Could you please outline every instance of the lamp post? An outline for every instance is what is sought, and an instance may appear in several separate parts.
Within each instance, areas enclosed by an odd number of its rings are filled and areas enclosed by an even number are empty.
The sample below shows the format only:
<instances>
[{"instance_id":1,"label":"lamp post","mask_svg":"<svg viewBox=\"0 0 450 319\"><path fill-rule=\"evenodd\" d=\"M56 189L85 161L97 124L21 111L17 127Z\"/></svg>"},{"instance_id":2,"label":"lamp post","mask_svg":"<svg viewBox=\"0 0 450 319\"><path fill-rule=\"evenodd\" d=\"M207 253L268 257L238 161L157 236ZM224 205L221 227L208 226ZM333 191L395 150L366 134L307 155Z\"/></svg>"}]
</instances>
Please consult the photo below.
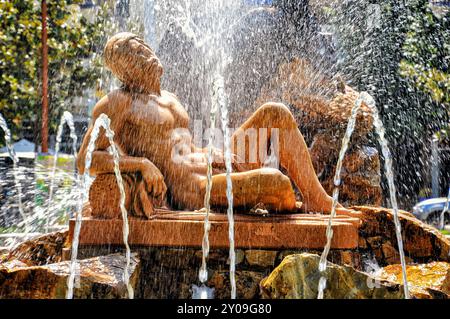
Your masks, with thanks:
<instances>
[{"instance_id":1,"label":"lamp post","mask_svg":"<svg viewBox=\"0 0 450 319\"><path fill-rule=\"evenodd\" d=\"M42 22L42 35L41 39L42 43L42 116L41 139L41 152L46 153L48 152L48 57L47 34L47 5L46 0L42 0L41 4Z\"/></svg>"}]
</instances>

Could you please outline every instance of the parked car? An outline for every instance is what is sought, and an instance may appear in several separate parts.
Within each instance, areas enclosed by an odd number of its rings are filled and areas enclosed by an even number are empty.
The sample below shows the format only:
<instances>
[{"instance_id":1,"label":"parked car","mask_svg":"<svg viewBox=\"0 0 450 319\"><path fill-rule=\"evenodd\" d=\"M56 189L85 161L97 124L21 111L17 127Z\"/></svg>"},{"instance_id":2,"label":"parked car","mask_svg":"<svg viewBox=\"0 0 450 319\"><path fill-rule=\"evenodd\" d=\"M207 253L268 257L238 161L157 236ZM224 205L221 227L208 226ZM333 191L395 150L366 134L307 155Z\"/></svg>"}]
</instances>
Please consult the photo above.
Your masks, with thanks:
<instances>
[{"instance_id":1,"label":"parked car","mask_svg":"<svg viewBox=\"0 0 450 319\"><path fill-rule=\"evenodd\" d=\"M412 212L417 218L425 222L438 228L440 228L440 220L442 212L446 206L447 198L445 197L441 197L439 198L435 198L424 200L415 205ZM445 216L444 225L450 221L450 214L449 207L447 207L447 210L444 215Z\"/></svg>"}]
</instances>

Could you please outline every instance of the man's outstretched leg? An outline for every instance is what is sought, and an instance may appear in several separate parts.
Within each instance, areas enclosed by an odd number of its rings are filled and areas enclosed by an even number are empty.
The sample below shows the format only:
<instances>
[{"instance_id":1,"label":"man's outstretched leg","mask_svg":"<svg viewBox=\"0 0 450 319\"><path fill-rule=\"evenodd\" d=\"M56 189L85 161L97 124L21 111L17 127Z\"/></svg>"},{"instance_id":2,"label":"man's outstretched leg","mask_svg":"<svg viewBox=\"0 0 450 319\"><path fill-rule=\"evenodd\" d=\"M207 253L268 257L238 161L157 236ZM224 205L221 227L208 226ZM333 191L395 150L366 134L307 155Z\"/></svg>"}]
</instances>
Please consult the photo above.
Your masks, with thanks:
<instances>
[{"instance_id":1,"label":"man's outstretched leg","mask_svg":"<svg viewBox=\"0 0 450 319\"><path fill-rule=\"evenodd\" d=\"M236 145L244 141L243 136L245 134L245 141L246 167L249 169L255 169L262 166L261 159L258 155L255 163L248 163L250 153L256 150L256 154L260 154L260 143L254 143L250 140L249 131L257 132L259 139L265 138L269 141L274 129L278 129L279 143L278 150L280 165L286 169L289 175L300 191L303 197L305 211L316 212L330 212L332 207L332 199L323 188L318 179L311 161L310 155L307 146L294 118L290 111L285 105L278 103L266 103L255 111L253 115L233 134L232 141L235 150L244 145ZM260 133L264 131L265 129L267 133L264 138Z\"/></svg>"}]
</instances>

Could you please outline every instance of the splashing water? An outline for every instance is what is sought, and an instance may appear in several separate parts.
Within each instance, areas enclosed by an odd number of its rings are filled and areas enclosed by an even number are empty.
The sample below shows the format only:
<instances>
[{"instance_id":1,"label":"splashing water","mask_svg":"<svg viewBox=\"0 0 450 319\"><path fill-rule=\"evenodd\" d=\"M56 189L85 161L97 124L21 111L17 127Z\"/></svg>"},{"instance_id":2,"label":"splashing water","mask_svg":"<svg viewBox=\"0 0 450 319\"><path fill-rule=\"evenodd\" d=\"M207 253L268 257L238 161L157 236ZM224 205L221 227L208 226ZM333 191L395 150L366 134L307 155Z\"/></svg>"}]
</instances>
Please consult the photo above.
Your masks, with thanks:
<instances>
[{"instance_id":1,"label":"splashing water","mask_svg":"<svg viewBox=\"0 0 450 319\"><path fill-rule=\"evenodd\" d=\"M374 101L372 97L367 94L367 99L365 99L366 104L371 108L372 114L374 121L374 126L378 136L378 141L381 147L383 156L385 161L385 172L389 188L391 204L394 216L394 221L397 240L398 248L402 269L402 274L405 299L410 299L409 289L407 279L405 257L401 232L401 227L398 215L398 206L396 196L396 188L394 182L394 178L392 166L392 158L385 135L385 130Z\"/></svg>"},{"instance_id":2,"label":"splashing water","mask_svg":"<svg viewBox=\"0 0 450 319\"><path fill-rule=\"evenodd\" d=\"M224 89L223 77L218 72L218 75L214 82L215 90L216 95L214 99L220 107L221 113L222 129L224 133L224 155L226 170L226 182L227 184L226 193L228 204L227 211L227 215L229 226L228 230L229 240L229 251L230 273L231 295L232 300L236 298L235 266L234 222L233 211L233 204L232 181L231 177L232 169L231 147L230 132L228 125L228 111Z\"/></svg>"},{"instance_id":3,"label":"splashing water","mask_svg":"<svg viewBox=\"0 0 450 319\"><path fill-rule=\"evenodd\" d=\"M188 38L192 39L196 47L202 50L204 59L201 60L203 70L214 70L211 78L213 85L211 92L210 127L211 135L215 128L215 121L217 110L220 109L221 113L222 128L224 133L224 155L226 170L227 189L226 194L228 203L227 216L229 225L230 257L229 255L230 267L231 298L236 298L235 269L234 232L233 201L231 175L232 170L231 159L231 144L228 123L228 108L224 86L224 79L223 75L226 64L230 62L228 57L225 53L226 47L226 43L223 32L228 29L231 24L224 13L231 7L236 6L235 1L228 1L218 0L205 2L202 6L201 10L209 17L209 23L199 26L194 23L191 14L191 5L190 1L186 0L178 11L178 17L171 20L180 26L182 31ZM205 203L206 213L204 225L204 234L202 244L202 264L199 274L200 282L204 283L207 279L206 259L209 253L209 238L208 240L210 225L209 221L210 205L210 196L212 184L212 136L210 136L208 143L208 152L207 159L208 163L206 192L205 197ZM206 288L203 284L199 289Z\"/></svg>"},{"instance_id":4,"label":"splashing water","mask_svg":"<svg viewBox=\"0 0 450 319\"><path fill-rule=\"evenodd\" d=\"M207 270L206 259L209 254L209 236L210 224L209 220L210 208L210 198L212 186L212 181L213 143L213 138L215 127L216 116L217 110L217 104L213 103L210 110L210 133L208 138L207 155L207 177L206 190L204 202L206 212L205 216L204 225L204 234L202 242L202 264L199 273L199 279L202 284L206 282L208 275ZM200 289L206 286L202 285L202 287L194 286Z\"/></svg>"},{"instance_id":5,"label":"splashing water","mask_svg":"<svg viewBox=\"0 0 450 319\"><path fill-rule=\"evenodd\" d=\"M214 297L214 293L215 289L214 288L210 288L203 284L200 286L193 285L192 288L192 299L213 299Z\"/></svg>"},{"instance_id":6,"label":"splashing water","mask_svg":"<svg viewBox=\"0 0 450 319\"><path fill-rule=\"evenodd\" d=\"M49 209L48 213L50 213L50 206L52 201L54 189L54 182L59 151L62 138L63 129L65 124L67 124L70 130L70 137L72 140L72 147L74 162L74 172L76 171L75 166L77 154L77 136L75 132L74 122L73 121L73 117L71 113L67 111L65 111L62 116L58 128L57 132L56 139L55 151L50 183L48 203ZM50 220L50 216L48 216L46 226L48 231ZM78 185L77 181L74 185Z\"/></svg>"},{"instance_id":7,"label":"splashing water","mask_svg":"<svg viewBox=\"0 0 450 319\"><path fill-rule=\"evenodd\" d=\"M431 176L432 182L431 180L432 188L432 196L435 197L439 197L440 192L439 185L440 166L439 163L439 149L438 140L437 138L433 138L431 144Z\"/></svg>"},{"instance_id":8,"label":"splashing water","mask_svg":"<svg viewBox=\"0 0 450 319\"><path fill-rule=\"evenodd\" d=\"M326 269L327 258L331 245L331 241L333 236L332 221L336 214L336 208L338 203L339 191L339 187L341 183L340 175L345 154L356 123L356 119L357 113L363 101L371 109L375 128L385 161L385 171L388 182L392 208L394 215L395 230L396 234L402 269L403 282L405 298L408 299L410 298L406 274L406 265L401 234L401 228L398 216L398 207L396 199L396 192L392 168L392 158L388 146L383 125L379 117L378 111L376 107L374 99L366 92L361 92L356 101L351 113L346 132L342 141L342 146L339 155L334 178L334 184L332 209L326 231L327 242L321 257L319 265L319 270L322 274ZM324 290L326 287L326 278L321 276L318 287L318 299L323 299Z\"/></svg>"},{"instance_id":9,"label":"splashing water","mask_svg":"<svg viewBox=\"0 0 450 319\"><path fill-rule=\"evenodd\" d=\"M341 183L340 176L344 157L349 145L350 139L354 130L356 122L356 117L359 110L363 101L363 97L362 92L357 99L351 111L351 114L343 140L336 167L334 178L334 184L332 208L326 231L327 241L323 252L320 259L319 266L319 270L322 274L322 275L319 281L318 294L318 299L323 299L323 294L326 287L326 279L323 275L326 269L327 259L331 245L331 241L333 236L332 223L333 218L335 218L336 214L336 208L338 203L339 191L339 187Z\"/></svg>"},{"instance_id":10,"label":"splashing water","mask_svg":"<svg viewBox=\"0 0 450 319\"><path fill-rule=\"evenodd\" d=\"M122 214L123 224L123 238L126 251L126 264L124 270L123 279L127 289L129 299L134 299L134 292L129 281L129 269L131 261L131 251L128 242L129 228L127 212L125 206L125 193L122 178L119 167L119 154L114 142L114 133L110 127L110 120L106 114L102 113L96 120L92 131L87 149L85 164L85 171L83 175L84 192L82 203L87 201L87 196L90 185L89 180L90 180L89 173L92 161L92 155L95 150L95 142L99 135L101 126L105 129L105 134L109 141L110 145L109 152L113 156L114 166L114 171L118 184L120 195L120 209ZM67 288L66 299L73 299L73 291L77 261L78 246L82 220L82 212L80 208L77 212L72 247L70 267L70 274L67 281Z\"/></svg>"},{"instance_id":11,"label":"splashing water","mask_svg":"<svg viewBox=\"0 0 450 319\"><path fill-rule=\"evenodd\" d=\"M24 212L23 208L22 199L22 187L18 175L18 165L19 159L16 154L14 148L12 144L11 132L8 127L6 121L0 113L0 126L3 130L5 134L5 140L6 146L8 150L9 156L13 162L13 171L14 181L17 192L17 203L20 215L22 217L25 229L24 233L27 234L31 231L31 227L28 221L28 219Z\"/></svg>"}]
</instances>

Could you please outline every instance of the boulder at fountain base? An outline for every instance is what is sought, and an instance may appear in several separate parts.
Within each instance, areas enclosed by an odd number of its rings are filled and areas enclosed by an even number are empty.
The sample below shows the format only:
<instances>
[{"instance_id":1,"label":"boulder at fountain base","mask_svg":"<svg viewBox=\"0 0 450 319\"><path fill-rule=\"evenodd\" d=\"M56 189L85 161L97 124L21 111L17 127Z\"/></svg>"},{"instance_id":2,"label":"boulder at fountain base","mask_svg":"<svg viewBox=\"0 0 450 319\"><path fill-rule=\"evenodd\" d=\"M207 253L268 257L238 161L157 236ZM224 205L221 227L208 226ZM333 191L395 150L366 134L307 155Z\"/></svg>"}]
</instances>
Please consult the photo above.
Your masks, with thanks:
<instances>
[{"instance_id":1,"label":"boulder at fountain base","mask_svg":"<svg viewBox=\"0 0 450 319\"><path fill-rule=\"evenodd\" d=\"M358 216L361 220L361 224L359 228L359 248L368 250L373 253L379 265L383 266L400 263L396 237L393 210L380 207L355 206L351 208L362 213ZM407 263L413 262L418 263L427 263L433 261L450 261L450 241L435 228L422 222L409 213L400 209L399 214L404 250Z\"/></svg>"},{"instance_id":2,"label":"boulder at fountain base","mask_svg":"<svg viewBox=\"0 0 450 319\"><path fill-rule=\"evenodd\" d=\"M6 260L19 260L29 266L37 266L55 263L62 261L62 257L63 249L67 243L68 231L62 231L42 235L23 242L9 252L7 254Z\"/></svg>"},{"instance_id":3,"label":"boulder at fountain base","mask_svg":"<svg viewBox=\"0 0 450 319\"><path fill-rule=\"evenodd\" d=\"M407 268L406 272L411 294L418 298L430 299L433 298L444 298L446 299L450 297L450 263L444 262L432 262L427 264L411 265L407 265ZM398 283L402 283L402 272L401 265L397 264L395 265L390 265L383 268L378 276L380 279Z\"/></svg>"},{"instance_id":4,"label":"boulder at fountain base","mask_svg":"<svg viewBox=\"0 0 450 319\"><path fill-rule=\"evenodd\" d=\"M318 292L318 285L321 275L318 269L320 259L319 255L306 253L301 254L289 255L282 262L269 276L262 281L260 285L262 298L269 299L313 299L317 298ZM327 286L324 292L324 299L392 299L403 298L403 290L401 285L386 281L378 281L374 278L351 267L328 263L325 273L327 280Z\"/></svg>"},{"instance_id":5,"label":"boulder at fountain base","mask_svg":"<svg viewBox=\"0 0 450 319\"><path fill-rule=\"evenodd\" d=\"M70 261L50 264L43 266L35 266L29 267L25 264L17 260L13 260L0 265L0 298L41 299L56 299L65 298L67 287L67 279L69 275L69 267ZM121 254L111 254L113 255L102 256L79 261L80 265L80 275L79 280L75 280L74 298L99 298L106 299L127 297L127 291L122 279L124 267L126 262L125 257ZM139 266L140 261L136 254L133 254L129 270L131 286L135 287L138 280Z\"/></svg>"}]
</instances>

